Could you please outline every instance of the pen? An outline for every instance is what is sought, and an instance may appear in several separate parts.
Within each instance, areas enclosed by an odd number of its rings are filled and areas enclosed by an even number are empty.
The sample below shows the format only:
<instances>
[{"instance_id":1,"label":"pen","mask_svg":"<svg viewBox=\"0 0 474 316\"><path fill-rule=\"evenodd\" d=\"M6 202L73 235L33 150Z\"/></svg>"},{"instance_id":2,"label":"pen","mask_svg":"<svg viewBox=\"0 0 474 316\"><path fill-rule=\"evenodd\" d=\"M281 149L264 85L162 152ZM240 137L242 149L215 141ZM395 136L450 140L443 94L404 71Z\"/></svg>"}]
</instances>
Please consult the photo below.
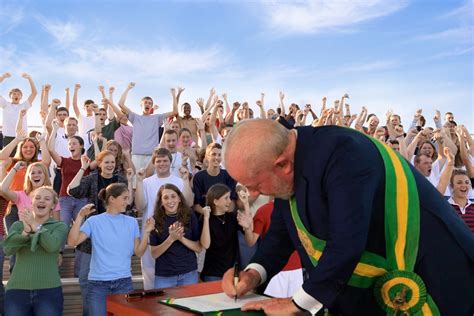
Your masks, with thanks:
<instances>
[{"instance_id":1,"label":"pen","mask_svg":"<svg viewBox=\"0 0 474 316\"><path fill-rule=\"evenodd\" d=\"M238 301L237 300L237 285L239 282L239 271L238 263L237 261L234 265L234 279L233 277L234 282L234 286L236 293L234 298L234 302Z\"/></svg>"}]
</instances>

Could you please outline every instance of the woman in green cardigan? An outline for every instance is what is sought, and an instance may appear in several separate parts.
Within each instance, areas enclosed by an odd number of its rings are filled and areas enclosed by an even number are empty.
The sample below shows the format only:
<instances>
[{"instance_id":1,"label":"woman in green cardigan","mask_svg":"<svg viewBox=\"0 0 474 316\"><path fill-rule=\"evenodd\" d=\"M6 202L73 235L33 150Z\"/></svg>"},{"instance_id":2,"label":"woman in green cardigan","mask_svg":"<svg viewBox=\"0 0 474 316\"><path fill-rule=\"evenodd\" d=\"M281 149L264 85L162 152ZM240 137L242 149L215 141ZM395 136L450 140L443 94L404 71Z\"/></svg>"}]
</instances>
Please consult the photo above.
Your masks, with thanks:
<instances>
[{"instance_id":1,"label":"woman in green cardigan","mask_svg":"<svg viewBox=\"0 0 474 316\"><path fill-rule=\"evenodd\" d=\"M5 255L17 255L16 263L6 287L5 302L5 315L9 316L38 315L62 315L63 307L63 295L57 261L58 255L67 235L67 228L64 223L53 219L51 215L58 201L57 195L51 187L44 186L35 190L33 194L32 209L26 210L19 220L12 225L6 238L3 243Z\"/></svg>"}]
</instances>

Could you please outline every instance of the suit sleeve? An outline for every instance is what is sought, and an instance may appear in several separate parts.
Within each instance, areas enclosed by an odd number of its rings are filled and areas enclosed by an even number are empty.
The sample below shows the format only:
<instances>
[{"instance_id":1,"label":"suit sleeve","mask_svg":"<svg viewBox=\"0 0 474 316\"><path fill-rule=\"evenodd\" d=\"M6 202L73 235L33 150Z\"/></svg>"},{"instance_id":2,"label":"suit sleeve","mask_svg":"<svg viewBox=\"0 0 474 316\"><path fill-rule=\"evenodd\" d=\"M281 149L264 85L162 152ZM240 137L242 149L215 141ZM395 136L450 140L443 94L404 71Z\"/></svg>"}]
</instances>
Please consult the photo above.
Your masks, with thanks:
<instances>
[{"instance_id":1,"label":"suit sleeve","mask_svg":"<svg viewBox=\"0 0 474 316\"><path fill-rule=\"evenodd\" d=\"M289 236L284 217L284 212L290 212L288 204L288 201L276 199L271 218L271 223L268 232L261 241L261 243L257 252L252 259L250 263L256 263L261 265L265 269L267 277L266 279L269 280L275 275L281 271L288 261L289 257L295 249L293 244Z\"/></svg>"},{"instance_id":2,"label":"suit sleeve","mask_svg":"<svg viewBox=\"0 0 474 316\"><path fill-rule=\"evenodd\" d=\"M384 170L381 166L381 159L372 143L358 143L352 141L345 143L337 148L332 156L330 161L327 165L323 180L323 195L327 195L328 203L329 225L328 230L329 234L325 248L316 267L308 270L309 278L303 285L303 290L322 303L327 306L331 306L347 284L365 248L373 209L373 203L376 196L377 189L383 180Z\"/></svg>"}]
</instances>

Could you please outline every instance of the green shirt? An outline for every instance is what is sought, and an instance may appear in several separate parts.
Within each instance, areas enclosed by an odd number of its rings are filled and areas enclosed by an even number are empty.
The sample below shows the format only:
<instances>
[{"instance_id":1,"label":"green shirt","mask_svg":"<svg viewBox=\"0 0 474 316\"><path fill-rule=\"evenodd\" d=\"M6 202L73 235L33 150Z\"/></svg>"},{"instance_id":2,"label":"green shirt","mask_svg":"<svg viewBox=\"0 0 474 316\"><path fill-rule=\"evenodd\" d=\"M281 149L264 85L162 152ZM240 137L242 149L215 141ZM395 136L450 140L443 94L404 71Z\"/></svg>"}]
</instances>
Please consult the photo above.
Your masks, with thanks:
<instances>
[{"instance_id":1,"label":"green shirt","mask_svg":"<svg viewBox=\"0 0 474 316\"><path fill-rule=\"evenodd\" d=\"M19 221L15 222L11 227L8 235L3 242L5 255L16 255L16 262L10 278L5 289L18 289L31 290L60 287L61 283L57 261L60 250L66 238L68 231L67 226L63 223L50 218L45 222L40 230L33 234L26 236L22 236L22 232L24 228L23 222Z\"/></svg>"}]
</instances>

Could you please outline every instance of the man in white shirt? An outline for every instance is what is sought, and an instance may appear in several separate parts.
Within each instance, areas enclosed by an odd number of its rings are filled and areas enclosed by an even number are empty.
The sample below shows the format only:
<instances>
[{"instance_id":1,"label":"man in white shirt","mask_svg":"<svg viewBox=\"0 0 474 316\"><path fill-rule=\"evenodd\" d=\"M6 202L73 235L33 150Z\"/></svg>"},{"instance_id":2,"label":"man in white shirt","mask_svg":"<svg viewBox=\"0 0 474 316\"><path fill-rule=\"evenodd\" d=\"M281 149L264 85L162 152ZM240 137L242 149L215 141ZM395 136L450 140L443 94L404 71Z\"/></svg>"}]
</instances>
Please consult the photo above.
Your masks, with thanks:
<instances>
[{"instance_id":1,"label":"man in white shirt","mask_svg":"<svg viewBox=\"0 0 474 316\"><path fill-rule=\"evenodd\" d=\"M145 169L141 169L137 171L137 181L135 195L135 207L143 212L143 222L153 216L157 193L162 185L169 183L176 185L183 194L186 200L186 204L190 207L193 203L193 195L190 183L188 170L185 168L181 168L181 179L171 173L170 169L172 158L170 151L164 148L159 148L153 153L152 160L155 167L156 174L144 179L145 175ZM155 267L155 259L151 256L149 248L141 258L142 264L142 273L144 280L144 289L150 289L154 288Z\"/></svg>"},{"instance_id":2,"label":"man in white shirt","mask_svg":"<svg viewBox=\"0 0 474 316\"><path fill-rule=\"evenodd\" d=\"M21 103L20 102L22 98L23 94L21 90L17 88L12 89L9 93L9 97L12 99L9 103L4 97L0 96L0 106L3 110L2 123L3 128L2 132L4 137L3 140L3 146L5 146L9 143L15 138L16 132L16 119L19 115L20 111L24 109L26 110L30 108L37 94L37 91L34 83L30 75L23 73L22 76L23 78L28 80L31 89L31 93L28 98L25 102ZM0 84L5 79L11 77L11 74L7 72L0 76ZM28 125L27 120L27 116L25 115L22 122L25 129ZM14 155L14 152L11 153Z\"/></svg>"},{"instance_id":3,"label":"man in white shirt","mask_svg":"<svg viewBox=\"0 0 474 316\"><path fill-rule=\"evenodd\" d=\"M191 164L189 159L183 163L183 154L180 152L178 152L177 145L178 137L178 133L174 130L166 130L163 135L163 147L169 150L172 156L171 164L170 168L171 174L176 175L174 176L179 176L179 170L181 166L187 168L189 172L192 172Z\"/></svg>"},{"instance_id":4,"label":"man in white shirt","mask_svg":"<svg viewBox=\"0 0 474 316\"><path fill-rule=\"evenodd\" d=\"M78 91L82 86L79 84L75 84L74 88L73 101L73 106L74 112L78 122L78 126L79 134L84 140L84 144L86 152L92 143L88 136L87 132L94 128L95 118L93 109L94 101L92 100L88 100L84 101L84 109L87 115L83 115L80 110L78 104Z\"/></svg>"}]
</instances>

